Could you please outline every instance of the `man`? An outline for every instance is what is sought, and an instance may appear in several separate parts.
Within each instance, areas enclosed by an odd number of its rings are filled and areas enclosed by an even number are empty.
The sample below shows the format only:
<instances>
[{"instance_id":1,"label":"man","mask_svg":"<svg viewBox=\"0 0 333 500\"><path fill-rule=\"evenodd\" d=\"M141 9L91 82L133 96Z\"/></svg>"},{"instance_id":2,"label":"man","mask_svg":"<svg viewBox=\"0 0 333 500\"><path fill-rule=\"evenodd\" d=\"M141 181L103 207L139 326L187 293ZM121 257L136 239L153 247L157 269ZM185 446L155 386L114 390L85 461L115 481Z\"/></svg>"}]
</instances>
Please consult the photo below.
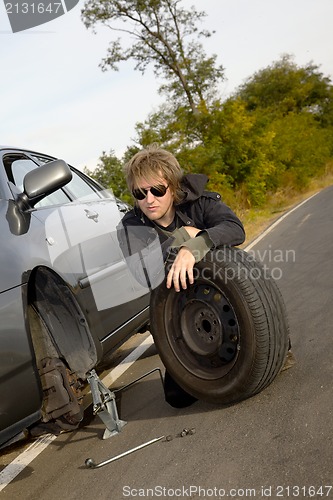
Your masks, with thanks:
<instances>
[{"instance_id":1,"label":"man","mask_svg":"<svg viewBox=\"0 0 333 500\"><path fill-rule=\"evenodd\" d=\"M124 216L118 235L122 250L138 280L143 281L139 270L143 268L150 287L157 286L164 277L161 273L163 263L167 266L166 287L173 287L177 292L185 288L194 281L193 270L195 263L200 261L208 251L223 245L235 246L243 243L245 236L243 225L233 211L221 201L221 196L217 193L204 190L209 179L203 174L184 174L176 158L169 152L153 144L134 155L124 168L128 187L135 200L135 207ZM137 259L129 257L137 255Z\"/></svg>"},{"instance_id":2,"label":"man","mask_svg":"<svg viewBox=\"0 0 333 500\"><path fill-rule=\"evenodd\" d=\"M135 207L124 216L118 229L118 236L122 250L129 266L137 280L142 284L147 284L152 289L159 285L165 278L165 267L167 267L166 286L178 292L194 282L193 272L195 263L200 261L209 251L222 245L240 245L246 239L243 225L231 209L223 203L220 194L204 190L208 181L207 176L200 174L184 174L176 158L169 152L153 144L135 154L124 168L128 187L135 200ZM183 407L192 404L196 399L184 391L166 371L164 385L166 401L174 407Z\"/></svg>"}]
</instances>

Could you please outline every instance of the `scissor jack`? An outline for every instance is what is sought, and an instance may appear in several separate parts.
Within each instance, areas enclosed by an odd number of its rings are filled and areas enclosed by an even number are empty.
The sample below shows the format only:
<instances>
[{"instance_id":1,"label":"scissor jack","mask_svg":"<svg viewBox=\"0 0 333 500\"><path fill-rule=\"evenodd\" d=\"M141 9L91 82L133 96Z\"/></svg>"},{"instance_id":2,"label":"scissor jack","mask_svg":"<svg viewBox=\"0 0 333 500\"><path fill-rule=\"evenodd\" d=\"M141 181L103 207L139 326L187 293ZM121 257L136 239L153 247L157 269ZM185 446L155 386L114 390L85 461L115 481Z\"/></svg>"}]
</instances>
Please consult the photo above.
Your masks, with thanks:
<instances>
[{"instance_id":1,"label":"scissor jack","mask_svg":"<svg viewBox=\"0 0 333 500\"><path fill-rule=\"evenodd\" d=\"M156 371L159 372L161 381L163 385L163 376L160 368L155 368L126 385L118 389L112 391L102 383L95 370L88 371L87 382L89 383L91 391L93 403L93 414L98 416L102 421L106 428L103 435L103 439L106 439L112 436L119 434L124 426L127 422L123 420L119 419L115 393L125 390L147 376Z\"/></svg>"}]
</instances>

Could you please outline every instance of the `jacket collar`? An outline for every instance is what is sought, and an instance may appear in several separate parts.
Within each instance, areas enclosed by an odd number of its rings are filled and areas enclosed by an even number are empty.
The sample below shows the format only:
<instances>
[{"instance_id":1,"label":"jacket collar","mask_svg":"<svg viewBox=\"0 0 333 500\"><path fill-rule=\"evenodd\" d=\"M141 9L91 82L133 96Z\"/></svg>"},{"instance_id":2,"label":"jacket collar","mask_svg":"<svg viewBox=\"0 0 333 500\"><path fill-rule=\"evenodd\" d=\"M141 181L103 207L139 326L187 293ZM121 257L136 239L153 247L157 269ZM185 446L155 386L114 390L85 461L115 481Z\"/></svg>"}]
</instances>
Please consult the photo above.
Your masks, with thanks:
<instances>
[{"instance_id":1,"label":"jacket collar","mask_svg":"<svg viewBox=\"0 0 333 500\"><path fill-rule=\"evenodd\" d=\"M205 189L206 185L208 181L208 177L204 174L188 174L183 177L181 184L181 188L185 195L184 199L183 199L179 205L185 203L194 201L200 197L203 193Z\"/></svg>"}]
</instances>

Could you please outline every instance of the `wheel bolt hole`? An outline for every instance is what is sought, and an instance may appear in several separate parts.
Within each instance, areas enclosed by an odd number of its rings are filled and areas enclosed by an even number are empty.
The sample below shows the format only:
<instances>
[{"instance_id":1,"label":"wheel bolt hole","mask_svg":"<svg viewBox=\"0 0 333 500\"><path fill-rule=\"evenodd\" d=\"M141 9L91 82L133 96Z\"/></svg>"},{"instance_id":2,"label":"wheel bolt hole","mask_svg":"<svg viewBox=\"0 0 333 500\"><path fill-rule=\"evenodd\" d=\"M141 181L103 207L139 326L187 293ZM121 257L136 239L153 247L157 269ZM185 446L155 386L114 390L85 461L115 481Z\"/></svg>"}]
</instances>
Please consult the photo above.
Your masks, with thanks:
<instances>
[{"instance_id":1,"label":"wheel bolt hole","mask_svg":"<svg viewBox=\"0 0 333 500\"><path fill-rule=\"evenodd\" d=\"M235 320L233 319L229 319L228 324L230 326L235 326L236 324Z\"/></svg>"},{"instance_id":2,"label":"wheel bolt hole","mask_svg":"<svg viewBox=\"0 0 333 500\"><path fill-rule=\"evenodd\" d=\"M226 303L223 307L223 311L225 312L229 312L230 310L230 308Z\"/></svg>"},{"instance_id":3,"label":"wheel bolt hole","mask_svg":"<svg viewBox=\"0 0 333 500\"><path fill-rule=\"evenodd\" d=\"M203 320L202 325L202 326L205 331L205 332L209 333L211 330L211 323L207 320Z\"/></svg>"}]
</instances>

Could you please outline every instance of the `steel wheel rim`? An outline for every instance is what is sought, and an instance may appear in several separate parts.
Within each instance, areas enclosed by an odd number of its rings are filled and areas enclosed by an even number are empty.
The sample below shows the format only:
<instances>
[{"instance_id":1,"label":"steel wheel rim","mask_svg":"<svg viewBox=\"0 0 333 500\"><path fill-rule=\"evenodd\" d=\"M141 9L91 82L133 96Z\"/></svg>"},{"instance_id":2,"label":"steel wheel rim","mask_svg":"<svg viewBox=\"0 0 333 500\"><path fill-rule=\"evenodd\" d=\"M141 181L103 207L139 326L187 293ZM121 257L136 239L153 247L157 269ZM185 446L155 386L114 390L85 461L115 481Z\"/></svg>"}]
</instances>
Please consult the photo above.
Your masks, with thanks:
<instances>
[{"instance_id":1,"label":"steel wheel rim","mask_svg":"<svg viewBox=\"0 0 333 500\"><path fill-rule=\"evenodd\" d=\"M177 292L172 291L166 300L165 314L166 336L171 348L180 364L189 372L204 379L213 380L225 376L232 368L236 362L238 357L240 341L240 329L236 314L230 301L223 292L215 283L202 280L197 280L195 284L188 287L188 289Z\"/></svg>"}]
</instances>

